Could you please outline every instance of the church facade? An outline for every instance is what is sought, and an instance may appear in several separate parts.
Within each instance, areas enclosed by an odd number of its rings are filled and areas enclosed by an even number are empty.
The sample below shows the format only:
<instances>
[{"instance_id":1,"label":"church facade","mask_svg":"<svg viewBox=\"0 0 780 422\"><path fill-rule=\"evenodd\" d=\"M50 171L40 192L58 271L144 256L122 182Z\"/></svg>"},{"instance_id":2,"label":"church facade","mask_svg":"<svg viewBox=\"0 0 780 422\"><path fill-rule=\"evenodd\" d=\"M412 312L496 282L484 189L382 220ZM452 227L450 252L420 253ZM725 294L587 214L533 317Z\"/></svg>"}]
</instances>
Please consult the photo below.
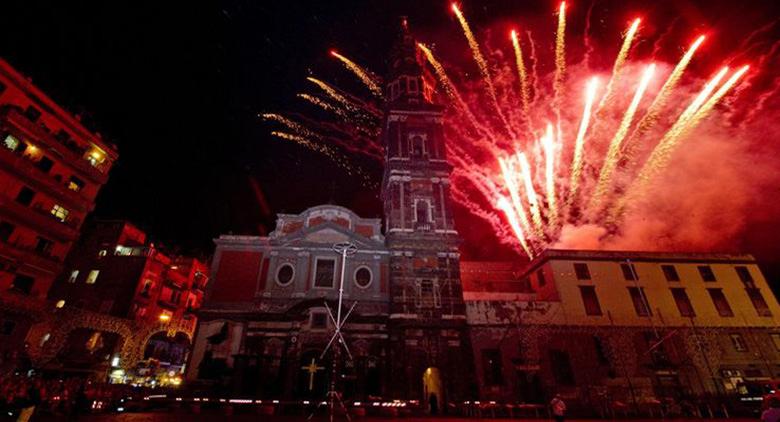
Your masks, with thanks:
<instances>
[{"instance_id":1,"label":"church facade","mask_svg":"<svg viewBox=\"0 0 780 422\"><path fill-rule=\"evenodd\" d=\"M328 205L313 207L298 215L279 215L276 228L268 237L244 236L220 236L212 264L215 282L208 289L187 378L228 383L235 393L266 397L289 398L324 397L331 356L319 357L329 340L334 325L327 312L336 311L340 276L344 274L344 313L356 302L343 331L353 358L345 363L344 393L351 398L387 397L428 400L433 396L440 403L465 399L476 391L468 375L471 350L466 329L466 314L459 274L459 236L454 226L449 191L450 165L446 158L442 125L443 108L433 102L433 79L421 64L415 42L404 22L391 55L386 94L388 98L382 136L387 154L382 187L385 216L384 235L380 219L363 219L343 207ZM344 261L332 245L345 242L355 245L358 251Z\"/></svg>"}]
</instances>

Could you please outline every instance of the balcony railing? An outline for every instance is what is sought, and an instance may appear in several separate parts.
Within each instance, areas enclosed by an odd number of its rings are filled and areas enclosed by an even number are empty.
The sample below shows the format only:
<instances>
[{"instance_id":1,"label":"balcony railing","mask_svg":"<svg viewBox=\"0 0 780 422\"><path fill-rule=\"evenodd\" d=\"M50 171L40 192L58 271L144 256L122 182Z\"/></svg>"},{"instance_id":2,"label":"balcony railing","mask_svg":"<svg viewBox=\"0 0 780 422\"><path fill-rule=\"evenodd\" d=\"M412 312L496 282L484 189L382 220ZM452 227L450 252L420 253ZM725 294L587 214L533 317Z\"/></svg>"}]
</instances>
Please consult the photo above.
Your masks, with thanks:
<instances>
[{"instance_id":1,"label":"balcony railing","mask_svg":"<svg viewBox=\"0 0 780 422\"><path fill-rule=\"evenodd\" d=\"M170 278L166 278L164 282L164 285L176 290L184 290L185 286L183 282L177 282Z\"/></svg>"},{"instance_id":2,"label":"balcony railing","mask_svg":"<svg viewBox=\"0 0 780 422\"><path fill-rule=\"evenodd\" d=\"M51 175L43 172L35 166L34 162L26 157L0 146L0 167L17 174L28 183L36 190L43 191L59 199L70 208L84 212L90 211L91 205L91 200L79 193L67 188L67 184Z\"/></svg>"},{"instance_id":3,"label":"balcony railing","mask_svg":"<svg viewBox=\"0 0 780 422\"><path fill-rule=\"evenodd\" d=\"M4 213L12 216L12 218L22 221L29 226L42 231L59 240L70 241L76 240L79 234L77 228L80 222L75 219L66 220L65 223L59 220L49 212L39 207L34 206L28 207L21 204L3 195L0 195L0 214Z\"/></svg>"},{"instance_id":4,"label":"balcony railing","mask_svg":"<svg viewBox=\"0 0 780 422\"><path fill-rule=\"evenodd\" d=\"M20 265L25 264L43 269L55 274L60 273L63 267L62 260L45 252L39 252L32 246L15 243L9 243L0 241L0 256L8 257Z\"/></svg>"},{"instance_id":5,"label":"balcony railing","mask_svg":"<svg viewBox=\"0 0 780 422\"><path fill-rule=\"evenodd\" d=\"M98 183L103 184L107 181L108 176L106 172L88 162L84 157L88 151L76 145L58 141L46 128L28 119L19 108L11 106L6 106L0 110L0 119L3 119L24 133L34 141L45 143L48 148L55 150L60 155L66 158L65 162L78 170L91 180Z\"/></svg>"},{"instance_id":6,"label":"balcony railing","mask_svg":"<svg viewBox=\"0 0 780 422\"><path fill-rule=\"evenodd\" d=\"M179 306L178 302L177 304L169 301L170 300L158 299L158 305L163 307L166 308L173 310L177 309Z\"/></svg>"}]
</instances>

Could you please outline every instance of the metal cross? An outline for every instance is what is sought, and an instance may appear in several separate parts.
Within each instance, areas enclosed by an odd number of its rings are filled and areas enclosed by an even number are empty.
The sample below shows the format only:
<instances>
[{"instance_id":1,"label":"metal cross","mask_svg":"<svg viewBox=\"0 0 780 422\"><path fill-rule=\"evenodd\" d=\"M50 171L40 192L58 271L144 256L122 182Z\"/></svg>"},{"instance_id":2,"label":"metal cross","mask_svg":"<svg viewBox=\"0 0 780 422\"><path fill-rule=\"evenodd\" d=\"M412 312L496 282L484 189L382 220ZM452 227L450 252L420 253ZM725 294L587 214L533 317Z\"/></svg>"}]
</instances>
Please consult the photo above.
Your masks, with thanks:
<instances>
[{"instance_id":1,"label":"metal cross","mask_svg":"<svg viewBox=\"0 0 780 422\"><path fill-rule=\"evenodd\" d=\"M317 367L315 358L312 358L310 364L306 366L301 367L301 369L306 370L309 374L309 391L313 391L314 382L314 378L317 371L325 369L324 367L318 366Z\"/></svg>"}]
</instances>

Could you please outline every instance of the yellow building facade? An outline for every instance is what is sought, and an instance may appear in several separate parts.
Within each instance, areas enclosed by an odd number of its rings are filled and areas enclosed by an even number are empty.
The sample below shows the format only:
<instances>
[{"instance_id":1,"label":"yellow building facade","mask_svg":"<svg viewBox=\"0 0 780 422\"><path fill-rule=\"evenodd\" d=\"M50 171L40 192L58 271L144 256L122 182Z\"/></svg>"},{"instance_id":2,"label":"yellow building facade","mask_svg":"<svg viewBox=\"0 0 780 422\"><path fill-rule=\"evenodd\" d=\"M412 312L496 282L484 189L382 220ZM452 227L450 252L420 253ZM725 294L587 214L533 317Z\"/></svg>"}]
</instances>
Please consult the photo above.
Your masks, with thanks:
<instances>
[{"instance_id":1,"label":"yellow building facade","mask_svg":"<svg viewBox=\"0 0 780 422\"><path fill-rule=\"evenodd\" d=\"M532 287L528 294L508 295L504 292L482 292L465 296L480 387L481 398L521 403L547 400L550 395L560 393L584 408L608 410L623 405L629 408L653 407L662 402L709 402L712 408L740 411L749 399L749 386L780 376L780 308L754 258L744 255L548 250L526 267L517 280Z\"/></svg>"}]
</instances>

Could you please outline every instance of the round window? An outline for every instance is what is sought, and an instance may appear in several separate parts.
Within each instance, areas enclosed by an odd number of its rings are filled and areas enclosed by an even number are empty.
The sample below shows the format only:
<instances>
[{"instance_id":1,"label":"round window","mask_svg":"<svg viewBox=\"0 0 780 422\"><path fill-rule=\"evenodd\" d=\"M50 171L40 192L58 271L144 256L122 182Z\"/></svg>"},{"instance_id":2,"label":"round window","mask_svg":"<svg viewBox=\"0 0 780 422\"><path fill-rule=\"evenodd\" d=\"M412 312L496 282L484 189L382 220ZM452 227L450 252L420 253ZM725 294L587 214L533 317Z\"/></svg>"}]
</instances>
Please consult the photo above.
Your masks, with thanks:
<instances>
[{"instance_id":1,"label":"round window","mask_svg":"<svg viewBox=\"0 0 780 422\"><path fill-rule=\"evenodd\" d=\"M292 265L288 264L282 264L277 271L276 280L279 285L285 286L291 283L293 279L294 275L294 269Z\"/></svg>"},{"instance_id":2,"label":"round window","mask_svg":"<svg viewBox=\"0 0 780 422\"><path fill-rule=\"evenodd\" d=\"M365 267L361 267L355 272L354 276L355 282L359 287L364 288L368 287L372 280L372 274L370 270Z\"/></svg>"}]
</instances>

